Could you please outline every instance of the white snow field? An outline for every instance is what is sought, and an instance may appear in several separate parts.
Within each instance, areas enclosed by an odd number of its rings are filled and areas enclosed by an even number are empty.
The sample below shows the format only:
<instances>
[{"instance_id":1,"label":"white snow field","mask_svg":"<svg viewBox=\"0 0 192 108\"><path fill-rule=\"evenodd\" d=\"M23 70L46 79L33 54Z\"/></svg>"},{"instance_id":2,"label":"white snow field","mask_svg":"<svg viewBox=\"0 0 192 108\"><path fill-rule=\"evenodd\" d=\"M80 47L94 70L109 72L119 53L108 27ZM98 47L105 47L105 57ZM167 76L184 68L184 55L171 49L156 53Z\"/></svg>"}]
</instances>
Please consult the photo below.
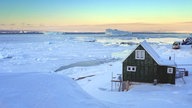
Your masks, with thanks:
<instances>
[{"instance_id":1,"label":"white snow field","mask_svg":"<svg viewBox=\"0 0 192 108\"><path fill-rule=\"evenodd\" d=\"M82 34L64 35L52 34L46 33L48 34L34 35L0 35L0 108L80 108L128 108L166 108L170 107L179 108L192 108L192 73L192 49L190 45L182 45L181 48L176 50L172 49L172 43L175 41L181 41L190 35L186 34L132 34L132 36L107 36L104 34L97 34L87 35ZM115 76L122 73L122 61L136 48L138 44L145 40L146 40L162 58L167 59L171 56L172 60L177 64L179 68L186 68L189 72L189 76L184 77L185 85L182 79L176 79L176 85L166 84L158 84L155 86L149 83L134 83L127 92L120 92L116 89L111 89L111 80L112 74Z\"/></svg>"},{"instance_id":2,"label":"white snow field","mask_svg":"<svg viewBox=\"0 0 192 108\"><path fill-rule=\"evenodd\" d=\"M90 96L84 91L71 79L67 77L56 74L46 73L11 73L13 74L7 73L1 73L0 75L1 79L0 86L1 84L0 94L1 92L0 99L0 107L3 108L70 108L85 107L89 106L91 108L105 108L103 104L98 101Z\"/></svg>"}]
</instances>

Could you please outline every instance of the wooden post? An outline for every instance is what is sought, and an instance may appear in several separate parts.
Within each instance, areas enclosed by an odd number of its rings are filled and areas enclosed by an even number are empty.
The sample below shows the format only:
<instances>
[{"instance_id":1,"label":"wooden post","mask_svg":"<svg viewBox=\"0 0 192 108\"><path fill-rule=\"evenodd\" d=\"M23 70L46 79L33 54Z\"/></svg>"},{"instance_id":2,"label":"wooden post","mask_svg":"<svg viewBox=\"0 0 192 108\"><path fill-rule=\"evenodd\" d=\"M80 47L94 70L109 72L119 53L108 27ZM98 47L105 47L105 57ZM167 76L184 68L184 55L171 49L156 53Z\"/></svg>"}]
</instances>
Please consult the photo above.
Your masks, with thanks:
<instances>
[{"instance_id":1,"label":"wooden post","mask_svg":"<svg viewBox=\"0 0 192 108\"><path fill-rule=\"evenodd\" d=\"M119 92L122 91L122 81L118 82L120 83L119 88Z\"/></svg>"},{"instance_id":2,"label":"wooden post","mask_svg":"<svg viewBox=\"0 0 192 108\"><path fill-rule=\"evenodd\" d=\"M130 85L129 81L126 81L126 89L124 90L128 91L129 89L129 85L130 87L129 83Z\"/></svg>"}]
</instances>

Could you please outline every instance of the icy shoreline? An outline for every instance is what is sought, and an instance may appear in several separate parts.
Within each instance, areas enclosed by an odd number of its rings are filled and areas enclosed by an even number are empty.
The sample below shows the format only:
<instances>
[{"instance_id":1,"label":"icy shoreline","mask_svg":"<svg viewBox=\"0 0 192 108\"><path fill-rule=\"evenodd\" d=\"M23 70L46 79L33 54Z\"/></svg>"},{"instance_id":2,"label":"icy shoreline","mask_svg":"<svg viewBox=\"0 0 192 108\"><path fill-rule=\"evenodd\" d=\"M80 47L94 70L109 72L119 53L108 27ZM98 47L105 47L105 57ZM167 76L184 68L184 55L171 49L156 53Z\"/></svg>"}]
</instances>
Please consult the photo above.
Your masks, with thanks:
<instances>
[{"instance_id":1,"label":"icy shoreline","mask_svg":"<svg viewBox=\"0 0 192 108\"><path fill-rule=\"evenodd\" d=\"M61 66L61 67L55 70L55 72L61 71L67 69L77 67L84 67L95 66L100 65L105 63L114 62L120 59L116 59L112 58L113 59L99 59L101 60L97 59L99 60L84 61L73 63L65 66Z\"/></svg>"}]
</instances>

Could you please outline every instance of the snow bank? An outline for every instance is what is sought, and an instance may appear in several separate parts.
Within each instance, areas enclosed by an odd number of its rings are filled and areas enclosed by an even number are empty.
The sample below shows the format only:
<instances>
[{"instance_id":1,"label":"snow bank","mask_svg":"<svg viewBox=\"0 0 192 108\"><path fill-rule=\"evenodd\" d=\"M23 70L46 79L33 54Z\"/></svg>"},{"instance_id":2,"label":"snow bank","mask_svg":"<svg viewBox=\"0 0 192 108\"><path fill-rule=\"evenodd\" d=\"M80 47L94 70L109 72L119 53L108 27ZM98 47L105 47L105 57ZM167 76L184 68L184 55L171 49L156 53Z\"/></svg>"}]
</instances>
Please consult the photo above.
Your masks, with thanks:
<instances>
[{"instance_id":1,"label":"snow bank","mask_svg":"<svg viewBox=\"0 0 192 108\"><path fill-rule=\"evenodd\" d=\"M125 36L132 35L132 32L125 31L121 31L116 29L106 29L105 32L106 35L113 36Z\"/></svg>"},{"instance_id":2,"label":"snow bank","mask_svg":"<svg viewBox=\"0 0 192 108\"><path fill-rule=\"evenodd\" d=\"M104 108L104 105L103 105L98 101L90 96L79 87L73 80L66 77L65 76L52 73L23 73L11 74L1 73L0 76L0 107L3 108L84 108L88 106L90 107L88 108Z\"/></svg>"}]
</instances>

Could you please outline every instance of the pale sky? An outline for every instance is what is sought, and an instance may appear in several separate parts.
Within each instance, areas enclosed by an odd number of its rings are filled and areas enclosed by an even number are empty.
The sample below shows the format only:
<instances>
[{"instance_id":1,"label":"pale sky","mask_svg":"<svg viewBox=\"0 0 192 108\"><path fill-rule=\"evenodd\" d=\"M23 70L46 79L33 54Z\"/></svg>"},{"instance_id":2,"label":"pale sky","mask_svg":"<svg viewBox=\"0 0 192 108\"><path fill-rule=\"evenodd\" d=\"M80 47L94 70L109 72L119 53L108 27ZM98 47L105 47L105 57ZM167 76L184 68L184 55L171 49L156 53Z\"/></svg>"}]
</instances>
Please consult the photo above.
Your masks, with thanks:
<instances>
[{"instance_id":1,"label":"pale sky","mask_svg":"<svg viewBox=\"0 0 192 108\"><path fill-rule=\"evenodd\" d=\"M188 32L192 32L192 0L0 0L0 29L17 29L28 30L26 29L35 30L41 30L64 31L103 31L108 28L113 28L131 31L161 31Z\"/></svg>"}]
</instances>

